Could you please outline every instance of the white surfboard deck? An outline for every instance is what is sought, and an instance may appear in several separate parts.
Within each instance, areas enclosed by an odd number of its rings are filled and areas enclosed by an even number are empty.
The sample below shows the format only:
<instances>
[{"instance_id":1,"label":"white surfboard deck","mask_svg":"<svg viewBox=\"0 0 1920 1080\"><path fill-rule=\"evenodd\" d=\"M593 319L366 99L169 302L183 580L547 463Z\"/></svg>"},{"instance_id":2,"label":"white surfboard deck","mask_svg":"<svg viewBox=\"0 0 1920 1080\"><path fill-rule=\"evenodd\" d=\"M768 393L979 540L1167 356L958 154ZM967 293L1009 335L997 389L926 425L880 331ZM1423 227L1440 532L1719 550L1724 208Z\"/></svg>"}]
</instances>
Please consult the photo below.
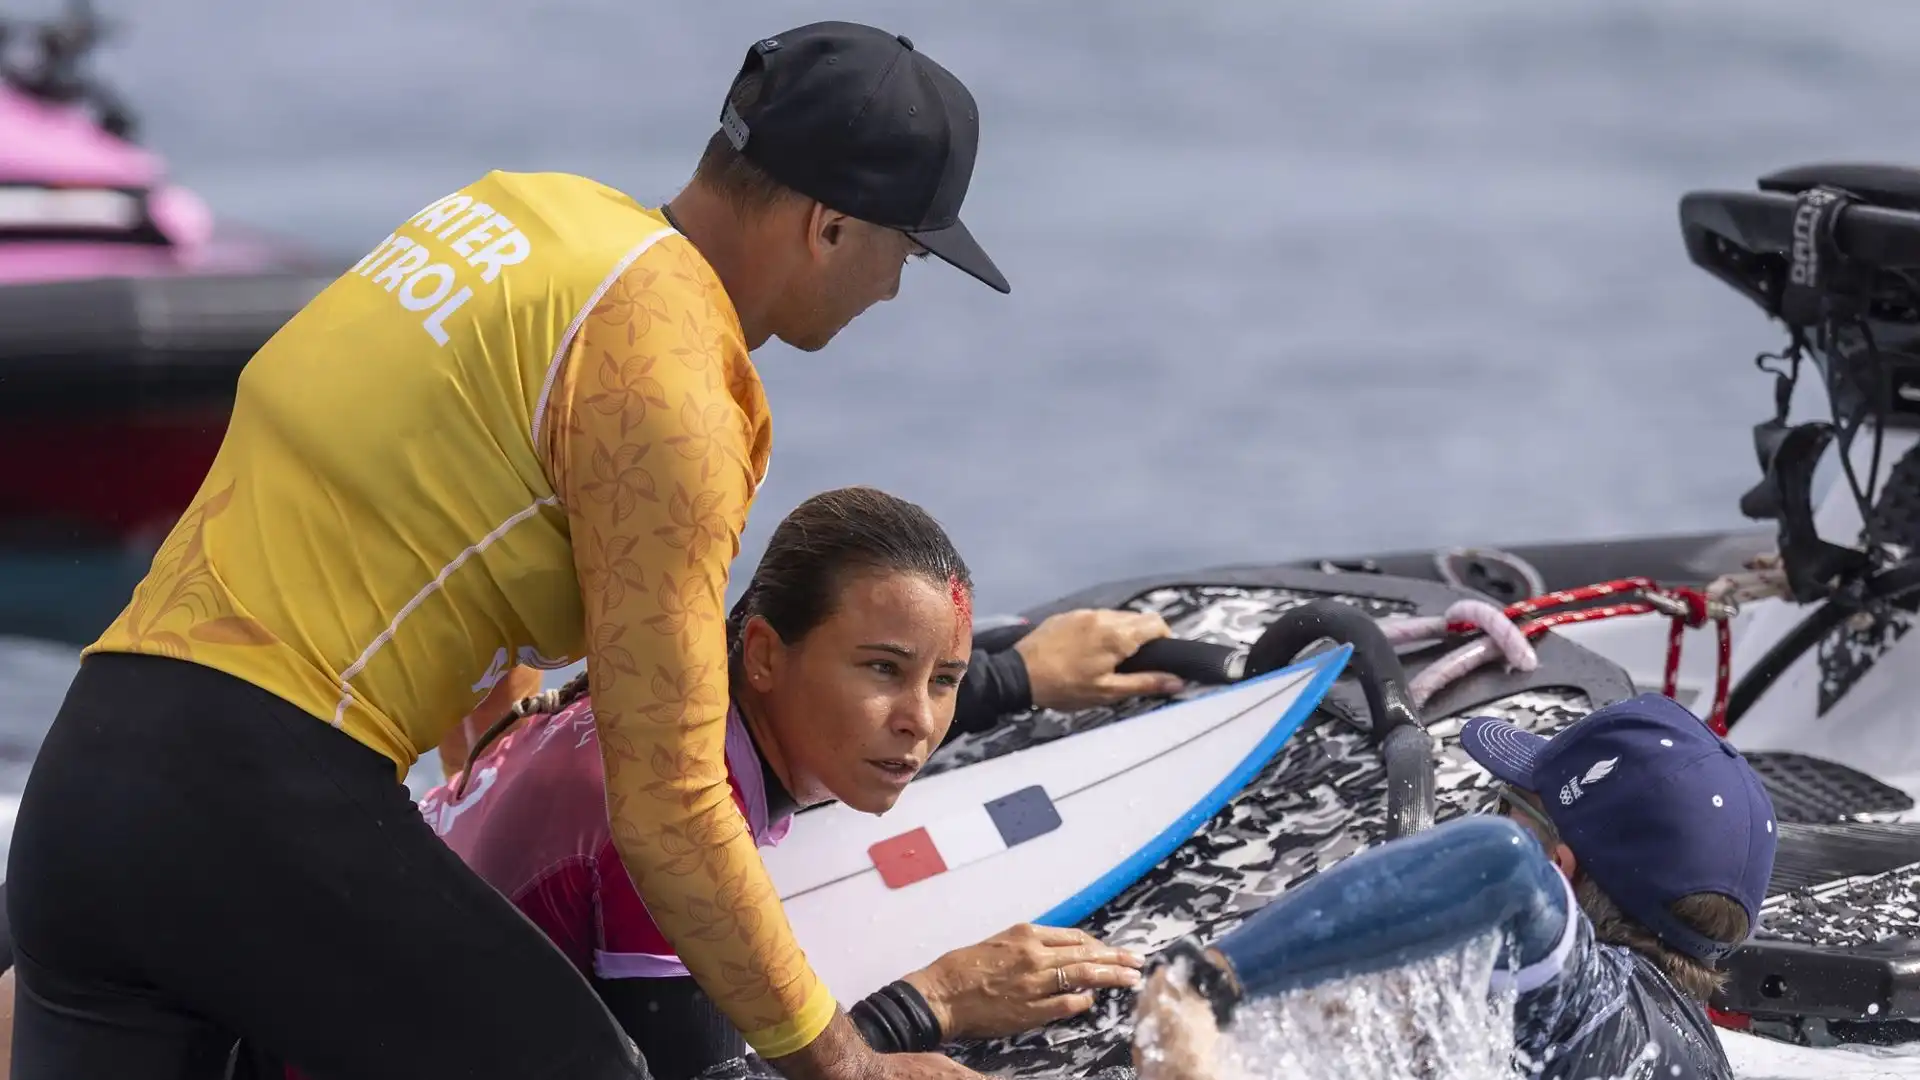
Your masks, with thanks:
<instances>
[{"instance_id":1,"label":"white surfboard deck","mask_svg":"<svg viewBox=\"0 0 1920 1080\"><path fill-rule=\"evenodd\" d=\"M1352 649L1343 646L1297 665L1092 730L913 782L885 816L866 815L837 804L801 813L784 842L761 853L808 959L841 1003L850 1003L945 954L1022 922L1071 926L1119 893L1186 840L1250 781L1313 711L1344 667Z\"/></svg>"}]
</instances>

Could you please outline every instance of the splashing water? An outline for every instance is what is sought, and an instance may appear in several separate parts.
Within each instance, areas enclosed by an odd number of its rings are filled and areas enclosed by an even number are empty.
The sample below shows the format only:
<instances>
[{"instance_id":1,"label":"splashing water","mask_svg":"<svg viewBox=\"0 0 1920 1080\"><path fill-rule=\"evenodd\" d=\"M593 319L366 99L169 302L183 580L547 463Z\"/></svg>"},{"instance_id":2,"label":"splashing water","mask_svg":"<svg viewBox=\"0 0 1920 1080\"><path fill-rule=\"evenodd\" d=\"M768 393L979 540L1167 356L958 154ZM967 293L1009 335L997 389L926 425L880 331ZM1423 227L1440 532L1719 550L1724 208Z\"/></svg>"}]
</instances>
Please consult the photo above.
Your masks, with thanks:
<instances>
[{"instance_id":1,"label":"splashing water","mask_svg":"<svg viewBox=\"0 0 1920 1080\"><path fill-rule=\"evenodd\" d=\"M1513 1065L1513 995L1487 993L1499 948L1498 935L1489 935L1431 960L1382 973L1331 982L1318 987L1244 1004L1216 1050L1217 1077L1224 1080L1507 1080L1523 1075Z\"/></svg>"}]
</instances>

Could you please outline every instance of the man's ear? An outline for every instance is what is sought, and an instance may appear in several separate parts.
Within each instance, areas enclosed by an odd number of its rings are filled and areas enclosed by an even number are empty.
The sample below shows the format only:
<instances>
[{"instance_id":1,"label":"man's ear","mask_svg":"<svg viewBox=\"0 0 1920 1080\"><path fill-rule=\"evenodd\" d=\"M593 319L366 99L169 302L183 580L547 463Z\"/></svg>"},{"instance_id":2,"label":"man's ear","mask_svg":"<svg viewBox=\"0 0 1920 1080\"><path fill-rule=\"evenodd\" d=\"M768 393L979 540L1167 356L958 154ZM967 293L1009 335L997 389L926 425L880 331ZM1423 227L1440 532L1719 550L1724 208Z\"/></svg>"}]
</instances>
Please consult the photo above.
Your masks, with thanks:
<instances>
[{"instance_id":1,"label":"man's ear","mask_svg":"<svg viewBox=\"0 0 1920 1080\"><path fill-rule=\"evenodd\" d=\"M1555 845L1549 853L1549 857L1569 882L1574 880L1578 865L1575 855L1567 845L1563 843Z\"/></svg>"},{"instance_id":2,"label":"man's ear","mask_svg":"<svg viewBox=\"0 0 1920 1080\"><path fill-rule=\"evenodd\" d=\"M813 253L817 257L845 242L849 237L851 221L847 215L814 201L806 218L808 234L808 244Z\"/></svg>"}]
</instances>

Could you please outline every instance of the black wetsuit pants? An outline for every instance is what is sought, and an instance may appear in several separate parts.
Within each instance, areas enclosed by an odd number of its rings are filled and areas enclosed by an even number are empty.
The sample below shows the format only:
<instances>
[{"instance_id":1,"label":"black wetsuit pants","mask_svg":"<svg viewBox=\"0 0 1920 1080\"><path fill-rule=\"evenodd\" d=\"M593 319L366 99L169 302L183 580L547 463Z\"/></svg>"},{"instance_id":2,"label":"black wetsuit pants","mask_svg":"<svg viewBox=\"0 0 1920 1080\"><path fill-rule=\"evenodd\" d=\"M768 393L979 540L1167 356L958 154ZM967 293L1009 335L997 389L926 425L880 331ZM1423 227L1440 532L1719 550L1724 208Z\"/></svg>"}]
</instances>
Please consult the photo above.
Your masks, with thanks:
<instances>
[{"instance_id":1,"label":"black wetsuit pants","mask_svg":"<svg viewBox=\"0 0 1920 1080\"><path fill-rule=\"evenodd\" d=\"M179 1080L220 1077L238 1037L318 1080L633 1078L647 1075L633 1045L583 977L510 903L475 874L429 829L389 761L323 722L250 684L184 661L97 654L84 660L36 760L20 806L6 880L17 980L13 1080Z\"/></svg>"}]
</instances>

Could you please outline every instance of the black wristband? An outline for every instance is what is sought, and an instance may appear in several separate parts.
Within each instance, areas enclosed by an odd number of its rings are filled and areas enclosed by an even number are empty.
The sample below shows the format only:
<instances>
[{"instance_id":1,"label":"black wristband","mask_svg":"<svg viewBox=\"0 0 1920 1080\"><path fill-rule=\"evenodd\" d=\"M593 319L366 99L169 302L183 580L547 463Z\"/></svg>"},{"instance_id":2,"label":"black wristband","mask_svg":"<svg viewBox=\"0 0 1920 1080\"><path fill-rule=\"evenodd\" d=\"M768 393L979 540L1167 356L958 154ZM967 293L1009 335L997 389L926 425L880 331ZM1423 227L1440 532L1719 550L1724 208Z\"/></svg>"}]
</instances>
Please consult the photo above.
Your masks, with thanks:
<instances>
[{"instance_id":1,"label":"black wristband","mask_svg":"<svg viewBox=\"0 0 1920 1080\"><path fill-rule=\"evenodd\" d=\"M849 1010L849 1016L871 1048L880 1053L928 1052L938 1048L944 1039L937 1020L922 994L908 982L900 979L864 998Z\"/></svg>"},{"instance_id":2,"label":"black wristband","mask_svg":"<svg viewBox=\"0 0 1920 1080\"><path fill-rule=\"evenodd\" d=\"M936 1050L945 1040L945 1035L930 1005L916 987L904 980L897 980L882 991L895 997L908 1019L911 1037L910 1044L915 1052L926 1052Z\"/></svg>"},{"instance_id":3,"label":"black wristband","mask_svg":"<svg viewBox=\"0 0 1920 1080\"><path fill-rule=\"evenodd\" d=\"M1147 967L1148 974L1162 967L1172 967L1179 978L1210 1003L1218 1027L1225 1028L1230 1022L1241 995L1239 984L1231 970L1213 957L1192 937L1185 937L1176 941L1151 958Z\"/></svg>"},{"instance_id":4,"label":"black wristband","mask_svg":"<svg viewBox=\"0 0 1920 1080\"><path fill-rule=\"evenodd\" d=\"M880 995L876 993L855 1003L847 1014L868 1045L875 1051L881 1053L899 1052L900 1047L890 1011Z\"/></svg>"}]
</instances>

